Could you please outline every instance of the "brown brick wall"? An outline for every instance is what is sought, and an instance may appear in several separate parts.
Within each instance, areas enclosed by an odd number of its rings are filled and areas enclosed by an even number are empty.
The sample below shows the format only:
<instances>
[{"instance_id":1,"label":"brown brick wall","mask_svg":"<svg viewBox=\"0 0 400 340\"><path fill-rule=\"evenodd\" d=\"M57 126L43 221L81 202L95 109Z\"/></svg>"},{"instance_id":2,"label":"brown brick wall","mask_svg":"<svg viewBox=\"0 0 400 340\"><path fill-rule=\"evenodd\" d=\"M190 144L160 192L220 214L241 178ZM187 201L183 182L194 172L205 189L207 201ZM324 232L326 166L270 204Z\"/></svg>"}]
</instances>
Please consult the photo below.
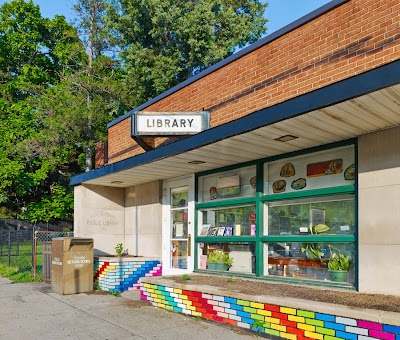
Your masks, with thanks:
<instances>
[{"instance_id":1,"label":"brown brick wall","mask_svg":"<svg viewBox=\"0 0 400 340\"><path fill-rule=\"evenodd\" d=\"M214 127L284 101L361 73L399 59L400 53L400 2L396 0L354 0L340 6L312 21L241 58L148 107L147 111L199 111L203 109L211 111L211 126ZM110 162L127 158L142 152L140 148L136 148L130 137L129 118L109 129L109 150Z\"/></svg>"},{"instance_id":2,"label":"brown brick wall","mask_svg":"<svg viewBox=\"0 0 400 340\"><path fill-rule=\"evenodd\" d=\"M95 145L95 169L99 168L103 166L108 163L108 143L105 141L101 141Z\"/></svg>"}]
</instances>

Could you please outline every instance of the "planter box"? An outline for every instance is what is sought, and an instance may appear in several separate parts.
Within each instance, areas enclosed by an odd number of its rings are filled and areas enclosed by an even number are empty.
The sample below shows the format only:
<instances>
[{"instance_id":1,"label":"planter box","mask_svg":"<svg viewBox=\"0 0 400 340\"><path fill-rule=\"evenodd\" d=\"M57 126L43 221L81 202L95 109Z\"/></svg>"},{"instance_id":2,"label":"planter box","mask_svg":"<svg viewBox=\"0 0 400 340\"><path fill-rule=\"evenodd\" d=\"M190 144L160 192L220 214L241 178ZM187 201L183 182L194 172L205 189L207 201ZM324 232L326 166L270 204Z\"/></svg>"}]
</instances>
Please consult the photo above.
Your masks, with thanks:
<instances>
[{"instance_id":1,"label":"planter box","mask_svg":"<svg viewBox=\"0 0 400 340\"><path fill-rule=\"evenodd\" d=\"M161 261L157 258L139 257L130 256L122 257L95 257L94 262L94 285L99 286L101 290L112 292L121 292L134 289L139 289L139 279L143 277L160 276L162 271Z\"/></svg>"}]
</instances>

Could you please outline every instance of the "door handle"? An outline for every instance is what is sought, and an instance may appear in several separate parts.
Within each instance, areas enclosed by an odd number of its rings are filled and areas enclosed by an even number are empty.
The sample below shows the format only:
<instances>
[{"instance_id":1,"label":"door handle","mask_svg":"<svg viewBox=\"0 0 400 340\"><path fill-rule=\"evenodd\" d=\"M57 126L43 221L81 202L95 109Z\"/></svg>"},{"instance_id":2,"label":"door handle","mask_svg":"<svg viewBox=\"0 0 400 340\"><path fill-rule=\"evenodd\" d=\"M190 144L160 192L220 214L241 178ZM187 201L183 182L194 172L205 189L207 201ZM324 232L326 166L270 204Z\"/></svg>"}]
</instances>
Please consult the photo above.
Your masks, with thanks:
<instances>
[{"instance_id":1,"label":"door handle","mask_svg":"<svg viewBox=\"0 0 400 340\"><path fill-rule=\"evenodd\" d=\"M188 256L191 256L191 234L188 234Z\"/></svg>"}]
</instances>

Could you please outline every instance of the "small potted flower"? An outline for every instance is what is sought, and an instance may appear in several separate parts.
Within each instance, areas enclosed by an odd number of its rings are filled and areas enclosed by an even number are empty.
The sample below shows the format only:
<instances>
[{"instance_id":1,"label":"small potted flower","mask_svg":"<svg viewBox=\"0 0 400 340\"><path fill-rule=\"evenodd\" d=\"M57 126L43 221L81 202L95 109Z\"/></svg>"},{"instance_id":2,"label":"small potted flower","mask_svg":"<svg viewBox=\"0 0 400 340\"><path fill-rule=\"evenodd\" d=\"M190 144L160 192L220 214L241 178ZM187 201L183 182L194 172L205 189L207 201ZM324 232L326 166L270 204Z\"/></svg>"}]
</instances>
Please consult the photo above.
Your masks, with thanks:
<instances>
[{"instance_id":1,"label":"small potted flower","mask_svg":"<svg viewBox=\"0 0 400 340\"><path fill-rule=\"evenodd\" d=\"M229 255L221 251L212 250L209 254L207 258L207 268L210 270L227 271L232 264L233 263L233 259L229 257Z\"/></svg>"}]
</instances>

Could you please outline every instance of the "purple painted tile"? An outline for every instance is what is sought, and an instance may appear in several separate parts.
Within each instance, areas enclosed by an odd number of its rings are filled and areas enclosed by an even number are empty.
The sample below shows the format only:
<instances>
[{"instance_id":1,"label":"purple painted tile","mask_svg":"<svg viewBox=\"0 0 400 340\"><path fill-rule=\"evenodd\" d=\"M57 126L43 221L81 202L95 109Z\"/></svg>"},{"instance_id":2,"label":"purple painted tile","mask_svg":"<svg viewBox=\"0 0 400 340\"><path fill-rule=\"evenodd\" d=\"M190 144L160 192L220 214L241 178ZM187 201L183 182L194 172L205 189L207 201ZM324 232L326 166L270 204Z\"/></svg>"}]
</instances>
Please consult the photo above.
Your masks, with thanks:
<instances>
[{"instance_id":1,"label":"purple painted tile","mask_svg":"<svg viewBox=\"0 0 400 340\"><path fill-rule=\"evenodd\" d=\"M395 336L394 334L386 333L381 331L375 330L370 330L368 335L379 339L390 340L395 340Z\"/></svg>"},{"instance_id":2,"label":"purple painted tile","mask_svg":"<svg viewBox=\"0 0 400 340\"><path fill-rule=\"evenodd\" d=\"M368 329L381 331L382 329L382 324L377 323L363 320L358 320L358 327L362 328L366 328Z\"/></svg>"}]
</instances>

